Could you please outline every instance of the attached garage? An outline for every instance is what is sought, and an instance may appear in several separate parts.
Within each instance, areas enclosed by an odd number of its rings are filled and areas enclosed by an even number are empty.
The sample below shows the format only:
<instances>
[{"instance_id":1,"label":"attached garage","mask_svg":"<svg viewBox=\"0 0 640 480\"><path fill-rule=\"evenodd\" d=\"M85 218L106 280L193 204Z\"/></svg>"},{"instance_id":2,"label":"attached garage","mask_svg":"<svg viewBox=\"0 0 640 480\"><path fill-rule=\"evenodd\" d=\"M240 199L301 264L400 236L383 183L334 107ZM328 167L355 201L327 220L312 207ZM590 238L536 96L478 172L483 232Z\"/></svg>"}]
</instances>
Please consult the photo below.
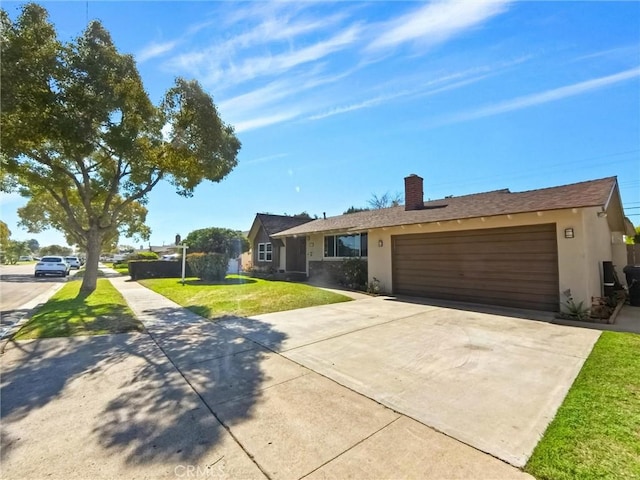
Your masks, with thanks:
<instances>
[{"instance_id":1,"label":"attached garage","mask_svg":"<svg viewBox=\"0 0 640 480\"><path fill-rule=\"evenodd\" d=\"M540 310L557 311L559 304L558 250L556 232L556 223L513 227L392 236L392 269L393 293L397 294Z\"/></svg>"}]
</instances>

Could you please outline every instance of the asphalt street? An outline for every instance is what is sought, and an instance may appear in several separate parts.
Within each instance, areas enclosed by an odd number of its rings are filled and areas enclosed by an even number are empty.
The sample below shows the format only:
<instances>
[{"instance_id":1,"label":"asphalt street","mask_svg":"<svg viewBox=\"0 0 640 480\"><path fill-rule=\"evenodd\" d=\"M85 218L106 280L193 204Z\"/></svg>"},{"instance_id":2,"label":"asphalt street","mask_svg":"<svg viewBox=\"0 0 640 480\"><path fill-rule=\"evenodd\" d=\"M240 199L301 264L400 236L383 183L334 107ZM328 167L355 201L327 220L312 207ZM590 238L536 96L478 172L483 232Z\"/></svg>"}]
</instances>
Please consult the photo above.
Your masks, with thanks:
<instances>
[{"instance_id":1,"label":"asphalt street","mask_svg":"<svg viewBox=\"0 0 640 480\"><path fill-rule=\"evenodd\" d=\"M61 287L66 282L67 278L50 276L34 278L34 263L29 264L7 265L0 266L0 339L16 323L21 319L38 303L38 299ZM74 275L76 271L72 271L71 275Z\"/></svg>"}]
</instances>

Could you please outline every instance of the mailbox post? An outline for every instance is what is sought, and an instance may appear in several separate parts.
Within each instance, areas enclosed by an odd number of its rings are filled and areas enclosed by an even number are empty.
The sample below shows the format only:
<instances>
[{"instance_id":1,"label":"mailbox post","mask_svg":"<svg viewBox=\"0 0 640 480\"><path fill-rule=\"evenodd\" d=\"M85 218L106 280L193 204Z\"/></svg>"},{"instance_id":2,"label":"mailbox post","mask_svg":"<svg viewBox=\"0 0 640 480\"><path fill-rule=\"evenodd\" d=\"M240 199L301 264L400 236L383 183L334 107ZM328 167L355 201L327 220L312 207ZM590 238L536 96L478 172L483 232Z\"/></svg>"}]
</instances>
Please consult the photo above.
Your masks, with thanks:
<instances>
[{"instance_id":1,"label":"mailbox post","mask_svg":"<svg viewBox=\"0 0 640 480\"><path fill-rule=\"evenodd\" d=\"M182 244L176 246L182 249L182 282L183 286L185 285L185 281L186 263L186 251L189 247L186 245Z\"/></svg>"}]
</instances>

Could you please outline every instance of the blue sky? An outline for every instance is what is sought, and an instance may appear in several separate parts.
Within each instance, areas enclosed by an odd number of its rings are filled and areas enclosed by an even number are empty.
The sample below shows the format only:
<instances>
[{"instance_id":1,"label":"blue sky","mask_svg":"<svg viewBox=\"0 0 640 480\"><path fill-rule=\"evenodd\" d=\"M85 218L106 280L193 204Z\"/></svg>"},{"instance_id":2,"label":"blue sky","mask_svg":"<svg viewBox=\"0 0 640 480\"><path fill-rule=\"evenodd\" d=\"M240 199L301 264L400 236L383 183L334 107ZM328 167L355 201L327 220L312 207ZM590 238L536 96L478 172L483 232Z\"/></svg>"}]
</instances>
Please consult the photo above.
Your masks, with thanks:
<instances>
[{"instance_id":1,"label":"blue sky","mask_svg":"<svg viewBox=\"0 0 640 480\"><path fill-rule=\"evenodd\" d=\"M133 54L152 100L157 103L176 76L197 79L214 98L224 120L234 126L243 145L237 168L220 184L201 184L189 200L178 196L167 183L150 194L148 222L152 245L171 244L176 233L186 236L192 230L213 226L248 230L256 212L338 215L351 206L365 206L373 194L402 192L404 176L415 173L424 177L425 199L508 188L518 191L552 186L617 175L627 215L636 225L640 224L640 2L564 2L444 1L430 2L92 2L44 2L62 39L79 36L89 19L101 19L120 51ZM64 242L59 232L30 234L18 228L15 211L24 201L5 194L1 214L17 239L37 238L41 245ZM19 4L5 1L2 6L14 17ZM123 238L121 244L141 245Z\"/></svg>"}]
</instances>

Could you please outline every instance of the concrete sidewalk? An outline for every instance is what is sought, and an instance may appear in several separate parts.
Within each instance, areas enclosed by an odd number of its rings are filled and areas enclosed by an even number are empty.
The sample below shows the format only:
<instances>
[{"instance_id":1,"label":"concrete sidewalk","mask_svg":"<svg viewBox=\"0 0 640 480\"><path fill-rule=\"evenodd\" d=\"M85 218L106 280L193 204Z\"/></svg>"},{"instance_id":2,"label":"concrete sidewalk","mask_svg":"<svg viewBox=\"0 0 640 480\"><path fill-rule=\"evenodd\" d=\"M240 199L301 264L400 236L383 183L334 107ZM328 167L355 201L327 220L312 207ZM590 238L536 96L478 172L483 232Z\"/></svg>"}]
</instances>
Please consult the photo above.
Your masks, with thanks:
<instances>
[{"instance_id":1,"label":"concrete sidewalk","mask_svg":"<svg viewBox=\"0 0 640 480\"><path fill-rule=\"evenodd\" d=\"M2 358L2 478L176 478L185 477L298 479L303 478L532 478L517 469L396 412L276 353L288 337L261 320L243 319L243 334L207 321L124 276L111 279L149 333L82 338L57 339L12 343ZM272 343L268 349L249 339L267 336Z\"/></svg>"}]
</instances>

